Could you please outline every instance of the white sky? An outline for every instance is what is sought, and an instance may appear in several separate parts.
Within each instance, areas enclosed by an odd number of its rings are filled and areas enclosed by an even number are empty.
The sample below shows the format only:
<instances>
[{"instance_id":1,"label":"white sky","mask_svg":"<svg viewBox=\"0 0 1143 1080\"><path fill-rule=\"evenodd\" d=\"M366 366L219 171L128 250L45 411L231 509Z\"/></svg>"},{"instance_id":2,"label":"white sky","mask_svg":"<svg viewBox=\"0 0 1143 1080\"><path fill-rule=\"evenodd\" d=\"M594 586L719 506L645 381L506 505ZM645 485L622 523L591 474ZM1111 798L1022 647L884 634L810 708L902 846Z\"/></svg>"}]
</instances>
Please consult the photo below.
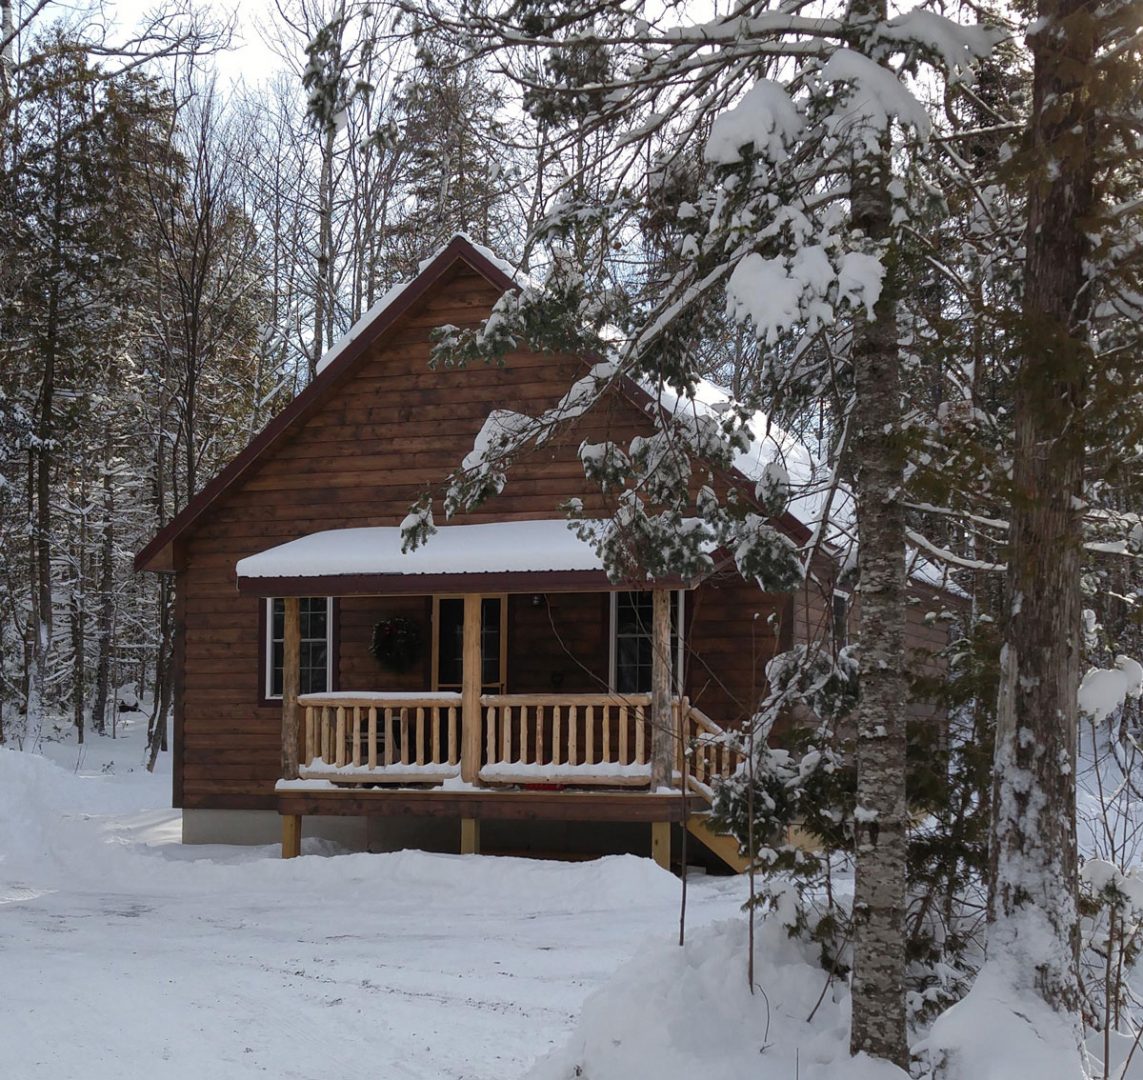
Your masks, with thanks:
<instances>
[{"instance_id":1,"label":"white sky","mask_svg":"<svg viewBox=\"0 0 1143 1080\"><path fill-rule=\"evenodd\" d=\"M278 18L272 0L243 0L239 6L238 22L232 47L219 55L217 61L220 73L226 77L255 84L269 77L282 66L282 61L263 41L259 28ZM221 13L225 12L229 5L216 3L210 6Z\"/></svg>"}]
</instances>

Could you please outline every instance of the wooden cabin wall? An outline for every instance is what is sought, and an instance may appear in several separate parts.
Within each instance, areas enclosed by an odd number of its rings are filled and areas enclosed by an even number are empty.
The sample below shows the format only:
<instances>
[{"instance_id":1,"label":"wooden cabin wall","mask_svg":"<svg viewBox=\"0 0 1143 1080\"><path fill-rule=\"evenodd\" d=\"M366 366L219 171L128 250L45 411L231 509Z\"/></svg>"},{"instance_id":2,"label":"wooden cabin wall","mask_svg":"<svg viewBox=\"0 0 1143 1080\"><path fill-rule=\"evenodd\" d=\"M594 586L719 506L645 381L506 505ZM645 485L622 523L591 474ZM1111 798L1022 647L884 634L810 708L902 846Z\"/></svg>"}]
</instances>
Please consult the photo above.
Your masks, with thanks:
<instances>
[{"instance_id":1,"label":"wooden cabin wall","mask_svg":"<svg viewBox=\"0 0 1143 1080\"><path fill-rule=\"evenodd\" d=\"M608 684L610 659L609 649L610 601L608 594L553 593L541 597L537 606L529 594L509 596L508 641L508 693L606 693Z\"/></svg>"},{"instance_id":2,"label":"wooden cabin wall","mask_svg":"<svg viewBox=\"0 0 1143 1080\"><path fill-rule=\"evenodd\" d=\"M236 593L235 566L237 560L310 533L333 528L398 525L426 486L440 483L465 455L489 412L496 407L535 413L556 403L586 367L575 357L517 353L502 366L476 366L462 370L429 369L430 331L441 324L474 325L487 313L499 293L475 272L461 270L412 308L328 398L267 452L246 475L219 498L180 545L180 568L176 577L175 806L211 808L274 808L273 789L280 767L280 705L262 701L261 599ZM691 650L687 660L686 693L713 719L726 724L748 714L760 689L765 663L778 645L767 618L781 611L783 646L829 617L810 602L799 617L786 598L765 597L752 585L731 579L706 583L687 597ZM608 675L608 599L551 595L546 608L532 608L529 596L512 597L509 610L516 629L509 635L511 689L520 692L589 692L600 687L579 664ZM588 515L605 516L611 509L584 479L576 451L582 440L625 439L649 429L649 421L628 402L617 397L556 435L543 449L519 460L503 493L462 522L555 517L562 502L578 496ZM339 684L343 689L379 685L381 672L367 650L371 626L383 615L419 611L428 628L425 596L400 601L345 597L340 606ZM385 688L398 689L430 685L425 668L382 681ZM910 634L927 639L938 632L912 620ZM552 616L564 644L551 633Z\"/></svg>"},{"instance_id":3,"label":"wooden cabin wall","mask_svg":"<svg viewBox=\"0 0 1143 1080\"><path fill-rule=\"evenodd\" d=\"M188 807L271 808L280 755L280 707L260 702L260 599L235 592L235 564L239 559L309 533L341 527L398 525L427 484L438 484L460 462L491 409L508 408L535 413L556 403L586 369L578 358L524 353L509 355L504 366L475 366L462 370L429 369L430 331L441 324L474 325L498 298L497 290L474 272L464 270L431 291L385 337L318 409L263 455L251 471L217 500L185 540L183 568L176 577L183 617L182 665L176 717L175 804ZM477 513L463 516L464 523L559 516L558 506L572 496L583 498L587 514L605 515L610 509L584 480L576 450L583 439L628 438L650 425L627 401L617 398L565 429L541 450L519 461L505 490ZM373 658L356 646L342 651L341 686L351 686L365 677ZM349 599L343 601L343 635L363 633L377 606Z\"/></svg>"},{"instance_id":4,"label":"wooden cabin wall","mask_svg":"<svg viewBox=\"0 0 1143 1080\"><path fill-rule=\"evenodd\" d=\"M763 691L766 663L784 646L782 621L789 604L787 597L768 594L734 574L706 581L686 595L687 646L684 660L685 692L693 703L721 726L736 726L752 716Z\"/></svg>"},{"instance_id":5,"label":"wooden cabin wall","mask_svg":"<svg viewBox=\"0 0 1143 1080\"><path fill-rule=\"evenodd\" d=\"M432 599L428 596L394 596L390 597L346 597L339 600L338 650L339 690L382 690L398 692L422 690L430 686L432 657L431 625ZM407 618L420 626L422 634L421 657L406 672L395 672L382 667L371 652L373 627L381 620L395 617Z\"/></svg>"}]
</instances>

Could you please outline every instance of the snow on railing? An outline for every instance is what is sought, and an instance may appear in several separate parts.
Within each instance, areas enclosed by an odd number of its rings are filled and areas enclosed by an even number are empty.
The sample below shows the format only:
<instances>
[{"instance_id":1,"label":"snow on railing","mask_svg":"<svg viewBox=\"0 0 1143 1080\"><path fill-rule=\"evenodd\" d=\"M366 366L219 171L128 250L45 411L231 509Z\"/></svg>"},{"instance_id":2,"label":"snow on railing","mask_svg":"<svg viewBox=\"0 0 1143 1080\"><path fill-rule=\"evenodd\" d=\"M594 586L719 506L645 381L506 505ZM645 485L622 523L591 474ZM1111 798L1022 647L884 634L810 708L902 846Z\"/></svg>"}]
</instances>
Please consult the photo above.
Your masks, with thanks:
<instances>
[{"instance_id":1,"label":"snow on railing","mask_svg":"<svg viewBox=\"0 0 1143 1080\"><path fill-rule=\"evenodd\" d=\"M485 754L478 778L489 783L559 783L583 785L649 786L651 773L649 757L650 738L649 725L651 698L650 694L562 695L506 695L482 695Z\"/></svg>"},{"instance_id":2,"label":"snow on railing","mask_svg":"<svg viewBox=\"0 0 1143 1080\"><path fill-rule=\"evenodd\" d=\"M299 774L304 779L333 779L350 784L381 781L415 783L439 782L460 775L458 721L462 695L455 693L392 693L342 692L299 696L299 705L305 709L305 758Z\"/></svg>"},{"instance_id":3,"label":"snow on railing","mask_svg":"<svg viewBox=\"0 0 1143 1080\"><path fill-rule=\"evenodd\" d=\"M650 761L652 714L650 694L484 694L480 699L477 779L488 785L548 784L647 788L651 779ZM419 691L408 693L350 691L299 696L305 719L301 778L341 783L433 784L459 777L464 750L462 694ZM686 772L688 788L711 801L714 781L732 775L743 757L735 734L723 730L685 697L672 701L672 725L679 747L679 773Z\"/></svg>"},{"instance_id":4,"label":"snow on railing","mask_svg":"<svg viewBox=\"0 0 1143 1080\"><path fill-rule=\"evenodd\" d=\"M697 707L692 705L684 698L681 705L684 717L680 750L686 756L684 762L688 788L713 803L714 795L713 786L715 781L729 777L736 771L743 758L736 735L725 731Z\"/></svg>"}]
</instances>

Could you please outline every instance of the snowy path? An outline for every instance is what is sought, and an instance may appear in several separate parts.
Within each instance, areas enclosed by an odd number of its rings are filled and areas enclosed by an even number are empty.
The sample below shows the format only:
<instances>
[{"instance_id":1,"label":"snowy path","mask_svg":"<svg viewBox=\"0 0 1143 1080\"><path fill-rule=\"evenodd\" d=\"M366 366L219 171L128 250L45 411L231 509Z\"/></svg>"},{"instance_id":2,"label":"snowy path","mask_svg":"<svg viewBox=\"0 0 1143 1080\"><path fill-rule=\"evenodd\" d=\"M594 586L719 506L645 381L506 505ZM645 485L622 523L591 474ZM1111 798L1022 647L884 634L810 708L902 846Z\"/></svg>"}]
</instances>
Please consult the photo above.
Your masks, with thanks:
<instances>
[{"instance_id":1,"label":"snowy path","mask_svg":"<svg viewBox=\"0 0 1143 1080\"><path fill-rule=\"evenodd\" d=\"M183 848L177 844L177 814L161 809L167 782L140 775L76 778L38 758L0 750L0 1075L15 1080L132 1078L228 1080L267 1075L301 1078L512 1078L566 1037L584 1001L649 939L668 940L677 932L677 882L644 859L622 858L582 864L428 855L308 857L283 863L273 849ZM742 899L741 881L699 878L691 887L691 926L734 915Z\"/></svg>"}]
</instances>

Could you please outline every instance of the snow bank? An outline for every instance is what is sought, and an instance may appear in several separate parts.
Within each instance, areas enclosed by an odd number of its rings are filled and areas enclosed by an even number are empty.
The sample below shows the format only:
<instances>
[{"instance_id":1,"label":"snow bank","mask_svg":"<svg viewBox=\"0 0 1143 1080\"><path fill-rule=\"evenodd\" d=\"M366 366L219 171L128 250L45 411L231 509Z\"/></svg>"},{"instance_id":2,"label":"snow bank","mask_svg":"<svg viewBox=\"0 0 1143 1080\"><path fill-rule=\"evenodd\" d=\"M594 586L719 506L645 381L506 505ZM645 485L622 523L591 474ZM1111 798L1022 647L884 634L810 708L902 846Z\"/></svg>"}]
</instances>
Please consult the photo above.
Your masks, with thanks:
<instances>
[{"instance_id":1,"label":"snow bank","mask_svg":"<svg viewBox=\"0 0 1143 1080\"><path fill-rule=\"evenodd\" d=\"M927 1051L942 1080L1012 1080L1021 1076L1038 1080L1085 1080L1086 1074L1077 1051L1075 1034L1066 1019L1046 1005L1036 994L1018 992L997 964L985 964L968 995L937 1018L928 1038L917 1049Z\"/></svg>"},{"instance_id":2,"label":"snow bank","mask_svg":"<svg viewBox=\"0 0 1143 1080\"><path fill-rule=\"evenodd\" d=\"M679 882L651 861L631 856L614 856L586 864L458 856L409 851L384 854L339 854L338 858L313 857L338 853L332 845L306 840L307 857L282 861L278 847L183 846L178 841L177 811L155 809L159 789L148 774L130 778L74 775L36 754L0 749L0 884L24 882L46 889L66 884L132 890L144 883L147 893L189 895L231 890L279 894L309 888L368 905L409 903L411 898L449 894L455 907L476 914L518 917L553 912L676 904ZM163 802L168 798L165 779L160 784Z\"/></svg>"},{"instance_id":3,"label":"snow bank","mask_svg":"<svg viewBox=\"0 0 1143 1080\"><path fill-rule=\"evenodd\" d=\"M821 994L827 976L774 917L759 924L756 946L757 993L750 995L746 981L747 927L744 919L720 923L689 934L685 948L660 944L633 960L587 1002L570 1042L538 1063L528 1075L531 1080L567 1080L580 1076L596 1080L628 1080L640 1076L661 1080L740 1080L748 1076L799 1077L811 1080L906 1080L907 1074L888 1064L848 1054L849 996L844 983L835 982L818 1007L812 1022L806 1022Z\"/></svg>"}]
</instances>

